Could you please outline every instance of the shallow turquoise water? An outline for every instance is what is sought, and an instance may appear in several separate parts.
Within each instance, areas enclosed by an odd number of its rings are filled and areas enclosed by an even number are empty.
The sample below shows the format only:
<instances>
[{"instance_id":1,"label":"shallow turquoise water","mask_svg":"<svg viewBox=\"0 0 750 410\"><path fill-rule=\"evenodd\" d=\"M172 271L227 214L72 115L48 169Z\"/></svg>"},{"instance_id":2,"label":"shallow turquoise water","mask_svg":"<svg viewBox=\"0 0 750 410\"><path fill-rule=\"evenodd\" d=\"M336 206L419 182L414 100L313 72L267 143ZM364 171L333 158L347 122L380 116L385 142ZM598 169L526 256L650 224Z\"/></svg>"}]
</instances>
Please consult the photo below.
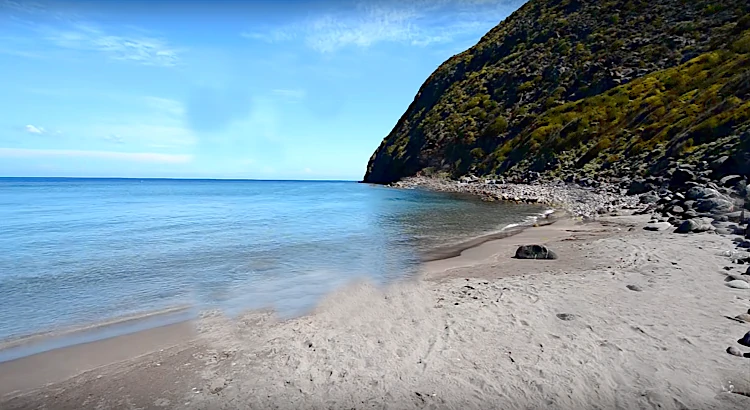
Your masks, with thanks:
<instances>
[{"instance_id":1,"label":"shallow turquoise water","mask_svg":"<svg viewBox=\"0 0 750 410\"><path fill-rule=\"evenodd\" d=\"M119 317L188 304L200 309L221 308L231 314L245 309L271 307L286 315L300 314L311 307L321 296L352 279L364 277L381 284L414 273L422 251L498 229L544 210L537 206L490 203L413 190L400 190L348 182L82 179L0 178L0 340L55 329L91 324Z\"/></svg>"}]
</instances>

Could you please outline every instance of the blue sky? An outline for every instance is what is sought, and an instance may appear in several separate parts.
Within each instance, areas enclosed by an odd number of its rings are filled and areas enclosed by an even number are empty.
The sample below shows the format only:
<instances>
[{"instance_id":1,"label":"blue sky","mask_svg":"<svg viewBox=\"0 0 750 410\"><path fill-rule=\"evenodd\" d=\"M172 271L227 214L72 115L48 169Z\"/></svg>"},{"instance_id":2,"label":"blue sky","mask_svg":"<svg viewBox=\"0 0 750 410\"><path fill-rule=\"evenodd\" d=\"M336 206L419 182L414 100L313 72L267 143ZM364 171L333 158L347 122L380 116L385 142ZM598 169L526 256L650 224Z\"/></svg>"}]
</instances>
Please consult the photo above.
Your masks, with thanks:
<instances>
[{"instance_id":1,"label":"blue sky","mask_svg":"<svg viewBox=\"0 0 750 410\"><path fill-rule=\"evenodd\" d=\"M446 59L472 45L523 2L502 0L404 1L230 1L198 2L165 0L32 2L0 0L0 176L74 176L285 179L362 179L370 155L397 122L426 78Z\"/></svg>"}]
</instances>

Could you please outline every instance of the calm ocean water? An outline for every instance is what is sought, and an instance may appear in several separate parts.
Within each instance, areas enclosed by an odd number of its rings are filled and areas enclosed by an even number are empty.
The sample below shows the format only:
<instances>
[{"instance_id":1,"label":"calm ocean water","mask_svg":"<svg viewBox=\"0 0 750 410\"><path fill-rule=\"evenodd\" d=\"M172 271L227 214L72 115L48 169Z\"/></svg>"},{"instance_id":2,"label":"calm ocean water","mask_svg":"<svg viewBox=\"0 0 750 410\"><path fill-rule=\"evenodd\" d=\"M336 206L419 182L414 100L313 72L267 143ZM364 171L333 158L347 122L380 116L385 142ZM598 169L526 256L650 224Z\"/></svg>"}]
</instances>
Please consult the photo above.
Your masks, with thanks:
<instances>
[{"instance_id":1,"label":"calm ocean water","mask_svg":"<svg viewBox=\"0 0 750 410\"><path fill-rule=\"evenodd\" d=\"M381 284L414 273L422 251L498 229L544 211L538 206L486 203L448 195L341 182L13 178L0 178L0 340L51 330L79 326L186 304L202 309L219 307L231 314L245 309L271 307L286 315L300 314L311 307L321 296L352 279L364 277Z\"/></svg>"}]
</instances>

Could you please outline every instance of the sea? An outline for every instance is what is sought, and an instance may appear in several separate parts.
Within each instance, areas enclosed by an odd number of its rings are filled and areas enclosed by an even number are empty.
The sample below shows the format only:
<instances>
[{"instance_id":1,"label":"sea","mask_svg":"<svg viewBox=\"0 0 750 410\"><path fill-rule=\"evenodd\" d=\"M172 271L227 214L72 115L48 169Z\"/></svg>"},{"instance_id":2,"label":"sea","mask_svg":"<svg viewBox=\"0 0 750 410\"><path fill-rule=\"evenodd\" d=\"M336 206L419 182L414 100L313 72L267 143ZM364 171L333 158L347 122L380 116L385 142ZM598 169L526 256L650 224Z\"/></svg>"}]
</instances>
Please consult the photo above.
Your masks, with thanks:
<instances>
[{"instance_id":1,"label":"sea","mask_svg":"<svg viewBox=\"0 0 750 410\"><path fill-rule=\"evenodd\" d=\"M273 181L233 180L34 178L0 178L0 342L48 332L61 331L186 307L175 321L204 310L220 310L231 316L250 309L273 309L284 318L304 314L328 293L352 281L364 279L379 285L414 277L425 252L493 232L534 218L545 211L541 206L483 202L472 197L415 190L405 190L345 181Z\"/></svg>"}]
</instances>

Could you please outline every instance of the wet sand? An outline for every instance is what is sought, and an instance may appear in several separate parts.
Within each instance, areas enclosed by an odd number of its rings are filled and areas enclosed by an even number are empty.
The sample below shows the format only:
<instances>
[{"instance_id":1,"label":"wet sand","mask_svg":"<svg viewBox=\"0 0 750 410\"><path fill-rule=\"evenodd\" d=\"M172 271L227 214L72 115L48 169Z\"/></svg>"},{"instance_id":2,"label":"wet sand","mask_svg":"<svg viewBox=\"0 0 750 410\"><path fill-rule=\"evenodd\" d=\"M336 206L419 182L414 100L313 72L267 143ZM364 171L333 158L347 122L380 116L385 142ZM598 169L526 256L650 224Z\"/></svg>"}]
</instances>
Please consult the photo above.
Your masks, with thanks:
<instances>
[{"instance_id":1,"label":"wet sand","mask_svg":"<svg viewBox=\"0 0 750 410\"><path fill-rule=\"evenodd\" d=\"M712 234L686 235L641 230L648 218L626 216L584 224L568 219L462 250L458 256L424 263L422 278L378 289L367 283L354 283L330 295L308 316L281 321L271 312L250 312L235 320L211 313L198 320L57 350L0 364L1 409L176 408L223 409L246 408L560 408L659 408L750 409L750 398L735 393L750 392L750 359L729 355L724 351L743 335L750 326L726 319L750 309L750 291L729 288L723 284L727 269L738 274L741 269L721 253L733 248L730 238ZM519 244L545 243L560 255L558 260L518 260L511 257Z\"/></svg>"}]
</instances>

